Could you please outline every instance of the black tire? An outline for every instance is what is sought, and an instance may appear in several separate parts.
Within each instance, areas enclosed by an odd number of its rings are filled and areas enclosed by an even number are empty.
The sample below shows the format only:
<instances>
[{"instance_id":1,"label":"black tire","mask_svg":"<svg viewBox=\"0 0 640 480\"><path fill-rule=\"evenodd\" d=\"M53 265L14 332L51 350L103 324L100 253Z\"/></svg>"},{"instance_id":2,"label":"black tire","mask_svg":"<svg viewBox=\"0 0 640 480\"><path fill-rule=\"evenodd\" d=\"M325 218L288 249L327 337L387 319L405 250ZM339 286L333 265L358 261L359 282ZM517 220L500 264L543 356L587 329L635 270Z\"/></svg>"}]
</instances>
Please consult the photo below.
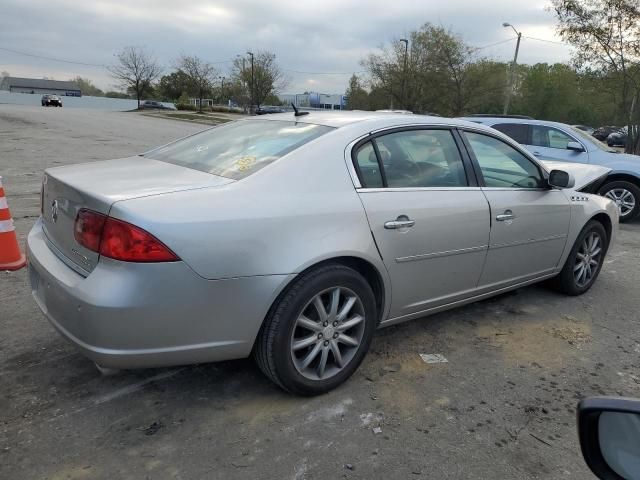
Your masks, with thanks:
<instances>
[{"instance_id":1,"label":"black tire","mask_svg":"<svg viewBox=\"0 0 640 480\"><path fill-rule=\"evenodd\" d=\"M343 383L354 373L368 351L377 322L377 311L373 292L370 285L357 271L339 264L330 264L310 270L292 282L273 304L261 328L255 343L253 354L255 361L266 376L283 389L295 394L311 396L328 392ZM297 319L315 296L334 287L338 287L349 290L357 295L364 313L364 324L362 338L351 359L336 373L325 379L310 379L300 373L294 363L292 352L292 343Z\"/></svg>"},{"instance_id":2,"label":"black tire","mask_svg":"<svg viewBox=\"0 0 640 480\"><path fill-rule=\"evenodd\" d=\"M602 186L599 191L598 194L602 196L606 196L608 192L617 189L623 189L631 193L635 206L627 213L623 216L621 211L620 218L620 222L623 223L630 221L637 217L640 210L640 189L636 184L622 180L609 182Z\"/></svg>"},{"instance_id":3,"label":"black tire","mask_svg":"<svg viewBox=\"0 0 640 480\"><path fill-rule=\"evenodd\" d=\"M551 286L557 290L568 295L575 296L580 295L589 290L597 278L603 265L605 256L607 252L609 244L609 239L603 225L599 222L595 220L591 220L583 229L578 236L564 265L562 270L556 277L551 280ZM574 274L574 270L578 262L578 254L585 240L591 233L596 233L600 237L602 244L597 267L590 280L583 285L578 284Z\"/></svg>"}]
</instances>

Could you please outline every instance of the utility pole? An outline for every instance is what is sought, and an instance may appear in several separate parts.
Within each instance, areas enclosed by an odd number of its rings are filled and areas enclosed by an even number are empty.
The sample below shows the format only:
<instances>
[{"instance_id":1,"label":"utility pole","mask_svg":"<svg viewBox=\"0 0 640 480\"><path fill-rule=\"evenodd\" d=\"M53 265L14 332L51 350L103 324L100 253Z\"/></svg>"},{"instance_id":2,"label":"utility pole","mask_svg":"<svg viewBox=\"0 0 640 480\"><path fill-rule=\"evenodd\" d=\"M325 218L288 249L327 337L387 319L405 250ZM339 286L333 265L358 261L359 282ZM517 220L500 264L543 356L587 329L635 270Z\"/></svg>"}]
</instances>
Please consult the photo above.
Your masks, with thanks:
<instances>
[{"instance_id":1,"label":"utility pole","mask_svg":"<svg viewBox=\"0 0 640 480\"><path fill-rule=\"evenodd\" d=\"M221 80L221 100L224 101L224 85L225 77L223 76L219 76L221 77L217 77Z\"/></svg>"},{"instance_id":2,"label":"utility pole","mask_svg":"<svg viewBox=\"0 0 640 480\"><path fill-rule=\"evenodd\" d=\"M247 54L250 55L251 59L251 101L250 112L253 113L255 104L254 101L254 54L248 50Z\"/></svg>"},{"instance_id":3,"label":"utility pole","mask_svg":"<svg viewBox=\"0 0 640 480\"><path fill-rule=\"evenodd\" d=\"M505 98L505 102L503 112L504 116L508 114L513 87L518 56L522 33L516 30L514 26L506 22L502 24L504 28L511 27L517 35L517 40L515 52L514 59L512 63L508 77L506 94Z\"/></svg>"},{"instance_id":4,"label":"utility pole","mask_svg":"<svg viewBox=\"0 0 640 480\"><path fill-rule=\"evenodd\" d=\"M408 39L400 39L400 42L403 42L405 45L404 60L403 72L402 85L402 99L403 109L407 109L406 91L407 69L408 44Z\"/></svg>"}]
</instances>

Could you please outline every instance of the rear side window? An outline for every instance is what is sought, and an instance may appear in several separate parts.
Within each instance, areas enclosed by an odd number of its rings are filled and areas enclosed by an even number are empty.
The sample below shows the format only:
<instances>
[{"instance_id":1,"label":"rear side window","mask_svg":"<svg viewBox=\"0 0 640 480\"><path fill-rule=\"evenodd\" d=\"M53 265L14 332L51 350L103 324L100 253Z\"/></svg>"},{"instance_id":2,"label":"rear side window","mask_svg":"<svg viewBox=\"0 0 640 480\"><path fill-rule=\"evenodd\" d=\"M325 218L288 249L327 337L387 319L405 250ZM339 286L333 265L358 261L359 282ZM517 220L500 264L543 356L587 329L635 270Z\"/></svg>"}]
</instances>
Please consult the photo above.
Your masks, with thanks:
<instances>
[{"instance_id":1,"label":"rear side window","mask_svg":"<svg viewBox=\"0 0 640 480\"><path fill-rule=\"evenodd\" d=\"M505 123L494 125L491 127L503 133L519 143L525 145L529 143L528 136L529 126L525 124Z\"/></svg>"},{"instance_id":2,"label":"rear side window","mask_svg":"<svg viewBox=\"0 0 640 480\"><path fill-rule=\"evenodd\" d=\"M459 187L468 186L461 156L451 132L447 130L410 130L393 133L375 138L385 171L388 187Z\"/></svg>"},{"instance_id":3,"label":"rear side window","mask_svg":"<svg viewBox=\"0 0 640 480\"><path fill-rule=\"evenodd\" d=\"M332 130L332 127L297 122L248 120L235 122L211 129L148 152L143 155L150 158L237 180L244 178L307 143Z\"/></svg>"},{"instance_id":4,"label":"rear side window","mask_svg":"<svg viewBox=\"0 0 640 480\"><path fill-rule=\"evenodd\" d=\"M355 160L357 167L358 174L360 178L362 187L367 188L379 188L383 187L383 181L376 155L371 142L368 142L361 146L360 146L356 153Z\"/></svg>"}]
</instances>

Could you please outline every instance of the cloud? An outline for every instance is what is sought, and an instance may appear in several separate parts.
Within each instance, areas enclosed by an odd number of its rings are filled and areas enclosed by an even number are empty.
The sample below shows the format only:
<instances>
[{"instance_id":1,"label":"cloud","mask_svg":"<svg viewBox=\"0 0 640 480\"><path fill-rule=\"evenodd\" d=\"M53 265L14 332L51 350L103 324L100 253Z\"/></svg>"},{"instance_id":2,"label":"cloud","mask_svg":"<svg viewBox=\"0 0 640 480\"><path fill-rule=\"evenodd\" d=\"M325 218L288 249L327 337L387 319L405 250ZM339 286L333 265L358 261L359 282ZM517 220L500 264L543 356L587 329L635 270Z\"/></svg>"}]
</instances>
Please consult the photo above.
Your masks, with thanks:
<instances>
[{"instance_id":1,"label":"cloud","mask_svg":"<svg viewBox=\"0 0 640 480\"><path fill-rule=\"evenodd\" d=\"M546 9L547 2L536 0L451 0L447 2L368 0L310 0L302 1L280 0L194 0L179 2L172 0L97 0L82 2L75 0L4 0L0 22L0 46L41 55L99 64L111 64L114 60L114 54L127 45L146 46L168 70L181 52L197 55L218 64L223 73L230 65L230 60L249 49L273 51L290 79L288 91L297 92L314 88L326 93L343 92L351 72L361 70L360 59L381 45L401 36L429 21L452 29L471 45L483 46L513 37L513 32L500 26L503 21L511 22L527 36L554 40L554 15ZM89 77L102 88L113 88L113 81L103 68L85 67L37 59L0 51L0 67L15 75L70 77L77 75ZM571 55L566 46L525 39L521 46L520 61L525 63L567 61ZM513 56L514 43L508 43L482 50L483 55L506 61ZM320 72L344 72L344 75L321 75Z\"/></svg>"}]
</instances>

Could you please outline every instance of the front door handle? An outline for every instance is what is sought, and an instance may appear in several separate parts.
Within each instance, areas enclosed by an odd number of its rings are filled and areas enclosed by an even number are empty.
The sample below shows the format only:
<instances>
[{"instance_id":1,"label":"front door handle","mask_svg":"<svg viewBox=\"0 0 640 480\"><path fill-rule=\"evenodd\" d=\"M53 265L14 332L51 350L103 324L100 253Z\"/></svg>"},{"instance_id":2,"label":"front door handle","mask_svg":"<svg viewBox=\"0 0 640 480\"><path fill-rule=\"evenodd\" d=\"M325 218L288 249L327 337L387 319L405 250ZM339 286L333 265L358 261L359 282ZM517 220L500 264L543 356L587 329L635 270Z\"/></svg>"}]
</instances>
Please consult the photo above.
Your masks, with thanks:
<instances>
[{"instance_id":1,"label":"front door handle","mask_svg":"<svg viewBox=\"0 0 640 480\"><path fill-rule=\"evenodd\" d=\"M397 217L397 219L392 221L388 221L384 223L384 229L396 229L413 227L415 225L415 221L410 219L405 215L401 215Z\"/></svg>"},{"instance_id":2,"label":"front door handle","mask_svg":"<svg viewBox=\"0 0 640 480\"><path fill-rule=\"evenodd\" d=\"M496 216L496 220L499 221L505 221L512 220L516 217L515 216L511 210L507 210L502 214L500 214Z\"/></svg>"},{"instance_id":3,"label":"front door handle","mask_svg":"<svg viewBox=\"0 0 640 480\"><path fill-rule=\"evenodd\" d=\"M538 157L542 155L541 154L540 152L533 151L535 152L532 152L534 156Z\"/></svg>"}]
</instances>

